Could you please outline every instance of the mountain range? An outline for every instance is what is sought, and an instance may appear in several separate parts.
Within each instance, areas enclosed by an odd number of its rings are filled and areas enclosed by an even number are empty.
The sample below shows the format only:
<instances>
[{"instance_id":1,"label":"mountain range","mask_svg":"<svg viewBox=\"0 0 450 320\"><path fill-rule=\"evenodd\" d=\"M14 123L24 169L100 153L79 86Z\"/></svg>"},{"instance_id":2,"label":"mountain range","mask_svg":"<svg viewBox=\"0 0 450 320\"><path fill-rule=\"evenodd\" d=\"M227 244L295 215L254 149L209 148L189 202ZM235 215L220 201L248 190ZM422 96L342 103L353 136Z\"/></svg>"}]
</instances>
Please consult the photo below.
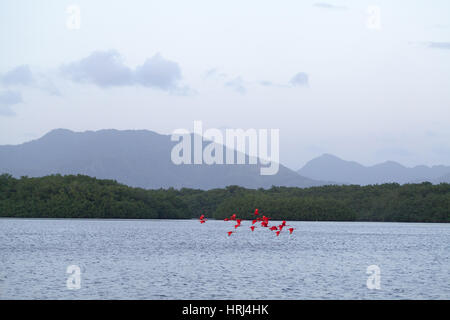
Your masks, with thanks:
<instances>
[{"instance_id":1,"label":"mountain range","mask_svg":"<svg viewBox=\"0 0 450 320\"><path fill-rule=\"evenodd\" d=\"M237 185L249 188L269 188L273 185L278 186L308 187L325 184L322 182L303 177L294 171L284 166L280 165L278 173L274 175L260 175L260 165L240 165L236 164L224 165L174 165L171 160L171 151L176 142L171 141L171 135L162 135L148 130L103 130L97 131L75 132L65 129L57 129L48 133L39 139L18 145L12 145L0 146L0 173L9 173L16 177L25 176L35 177L53 174L82 174L103 179L113 179L130 186L152 189L173 187L178 189L184 187L203 189L221 188L231 185Z\"/></svg>"},{"instance_id":2,"label":"mountain range","mask_svg":"<svg viewBox=\"0 0 450 320\"><path fill-rule=\"evenodd\" d=\"M201 189L222 188L231 185L237 185L249 188L269 188L273 186L306 187L334 184L357 184L362 185L395 182L402 184L429 181L435 183L446 182L450 183L450 166L418 166L409 168L395 162L390 161L372 166L364 166L356 162L343 160L330 154L325 154L310 161L297 172L280 164L278 173L274 175L260 175L260 164L230 165L175 165L170 158L172 148L178 142L173 142L170 135L164 135L146 130L107 130L76 132L65 129L56 129L38 139L18 145L8 145L0 146L0 173L9 173L16 177L25 176L36 177L54 174L83 174L102 179L113 179L130 186L150 189L174 187L178 189L183 187Z\"/></svg>"},{"instance_id":3,"label":"mountain range","mask_svg":"<svg viewBox=\"0 0 450 320\"><path fill-rule=\"evenodd\" d=\"M450 182L450 166L439 165L430 167L422 165L409 168L402 165L396 162L388 161L371 166L365 166L353 161L347 161L330 154L325 154L310 161L297 172L301 175L314 179L330 181L334 181L340 184L357 184L361 185L376 184L395 182L400 184L411 183L418 183L427 181L433 183Z\"/></svg>"}]
</instances>

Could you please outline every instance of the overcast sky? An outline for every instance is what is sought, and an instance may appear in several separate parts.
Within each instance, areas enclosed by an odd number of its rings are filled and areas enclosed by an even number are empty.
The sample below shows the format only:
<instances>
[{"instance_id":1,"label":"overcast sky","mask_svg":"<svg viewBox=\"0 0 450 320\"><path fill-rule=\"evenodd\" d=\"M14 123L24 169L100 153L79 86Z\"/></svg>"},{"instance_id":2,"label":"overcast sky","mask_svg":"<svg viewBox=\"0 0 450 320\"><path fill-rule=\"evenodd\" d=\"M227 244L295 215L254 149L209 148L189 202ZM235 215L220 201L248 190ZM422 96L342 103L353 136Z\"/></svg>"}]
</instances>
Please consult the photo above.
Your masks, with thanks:
<instances>
[{"instance_id":1,"label":"overcast sky","mask_svg":"<svg viewBox=\"0 0 450 320\"><path fill-rule=\"evenodd\" d=\"M107 129L146 129L168 134L178 128L192 129L194 120L202 120L204 128L280 128L280 160L295 170L312 158L327 152L368 165L392 159L408 166L422 164L450 164L450 1L392 1L339 0L309 1L210 1L110 1L11 1L2 0L0 7L0 144L16 144L35 139L55 128L66 128L76 131ZM67 9L71 4L80 8L80 22L78 30L74 12ZM379 9L379 25L374 9L367 11L370 5Z\"/></svg>"}]
</instances>

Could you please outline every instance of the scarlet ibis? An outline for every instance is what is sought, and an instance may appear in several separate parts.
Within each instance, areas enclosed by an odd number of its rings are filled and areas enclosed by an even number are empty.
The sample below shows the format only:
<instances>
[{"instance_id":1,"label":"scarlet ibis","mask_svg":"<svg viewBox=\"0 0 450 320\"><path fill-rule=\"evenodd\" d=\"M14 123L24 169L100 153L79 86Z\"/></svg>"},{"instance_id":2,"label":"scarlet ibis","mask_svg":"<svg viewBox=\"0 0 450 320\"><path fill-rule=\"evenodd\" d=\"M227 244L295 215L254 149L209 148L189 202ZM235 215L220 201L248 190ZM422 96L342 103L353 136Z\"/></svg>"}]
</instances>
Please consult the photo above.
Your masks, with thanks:
<instances>
[{"instance_id":1,"label":"scarlet ibis","mask_svg":"<svg viewBox=\"0 0 450 320\"><path fill-rule=\"evenodd\" d=\"M236 218L236 214L233 214L230 218L231 220L235 220Z\"/></svg>"},{"instance_id":2,"label":"scarlet ibis","mask_svg":"<svg viewBox=\"0 0 450 320\"><path fill-rule=\"evenodd\" d=\"M199 219L202 220L204 219L204 214L202 214Z\"/></svg>"},{"instance_id":3,"label":"scarlet ibis","mask_svg":"<svg viewBox=\"0 0 450 320\"><path fill-rule=\"evenodd\" d=\"M200 220L201 225L202 224L206 222L205 220Z\"/></svg>"},{"instance_id":4,"label":"scarlet ibis","mask_svg":"<svg viewBox=\"0 0 450 320\"><path fill-rule=\"evenodd\" d=\"M237 224L240 225L241 223L241 219L236 219Z\"/></svg>"},{"instance_id":5,"label":"scarlet ibis","mask_svg":"<svg viewBox=\"0 0 450 320\"><path fill-rule=\"evenodd\" d=\"M225 218L224 221L229 221L229 219L227 218Z\"/></svg>"},{"instance_id":6,"label":"scarlet ibis","mask_svg":"<svg viewBox=\"0 0 450 320\"><path fill-rule=\"evenodd\" d=\"M259 215L258 209L255 209L255 210L254 214L257 215Z\"/></svg>"},{"instance_id":7,"label":"scarlet ibis","mask_svg":"<svg viewBox=\"0 0 450 320\"><path fill-rule=\"evenodd\" d=\"M272 231L278 230L277 229L277 227L275 226L273 226L268 229Z\"/></svg>"},{"instance_id":8,"label":"scarlet ibis","mask_svg":"<svg viewBox=\"0 0 450 320\"><path fill-rule=\"evenodd\" d=\"M230 235L234 232L233 231L229 231L227 232L229 237L230 236L232 236Z\"/></svg>"},{"instance_id":9,"label":"scarlet ibis","mask_svg":"<svg viewBox=\"0 0 450 320\"><path fill-rule=\"evenodd\" d=\"M281 231L277 231L276 234L278 237Z\"/></svg>"},{"instance_id":10,"label":"scarlet ibis","mask_svg":"<svg viewBox=\"0 0 450 320\"><path fill-rule=\"evenodd\" d=\"M291 235L294 230L294 227L293 229L292 227L288 229L290 233Z\"/></svg>"},{"instance_id":11,"label":"scarlet ibis","mask_svg":"<svg viewBox=\"0 0 450 320\"><path fill-rule=\"evenodd\" d=\"M282 231L282 230L284 226L285 225L280 224L282 225L279 225L279 230Z\"/></svg>"},{"instance_id":12,"label":"scarlet ibis","mask_svg":"<svg viewBox=\"0 0 450 320\"><path fill-rule=\"evenodd\" d=\"M241 226L239 225L241 224L236 224L234 227L235 229Z\"/></svg>"},{"instance_id":13,"label":"scarlet ibis","mask_svg":"<svg viewBox=\"0 0 450 320\"><path fill-rule=\"evenodd\" d=\"M255 228L255 226L250 226L250 228L252 231L253 232Z\"/></svg>"},{"instance_id":14,"label":"scarlet ibis","mask_svg":"<svg viewBox=\"0 0 450 320\"><path fill-rule=\"evenodd\" d=\"M252 224L254 224L258 221L256 219L252 221Z\"/></svg>"}]
</instances>

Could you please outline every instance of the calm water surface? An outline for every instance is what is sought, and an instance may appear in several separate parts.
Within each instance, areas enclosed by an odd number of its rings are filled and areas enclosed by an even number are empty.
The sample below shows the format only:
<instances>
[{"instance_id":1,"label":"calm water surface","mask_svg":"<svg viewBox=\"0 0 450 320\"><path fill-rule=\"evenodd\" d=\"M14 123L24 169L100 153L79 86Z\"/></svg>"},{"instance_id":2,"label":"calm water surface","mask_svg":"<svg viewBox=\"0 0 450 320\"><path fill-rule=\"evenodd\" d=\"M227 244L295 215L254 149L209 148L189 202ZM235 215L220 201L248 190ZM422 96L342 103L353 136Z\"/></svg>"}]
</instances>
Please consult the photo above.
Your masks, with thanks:
<instances>
[{"instance_id":1,"label":"calm water surface","mask_svg":"<svg viewBox=\"0 0 450 320\"><path fill-rule=\"evenodd\" d=\"M210 220L203 225L193 220L104 220L0 219L0 299L304 299L450 299L450 224L310 222L290 222L296 229L291 236L285 231L278 237L267 229L258 228L252 233L248 227L250 222L243 222L243 227L229 238L225 233L233 228L231 223ZM81 289L69 291L66 286L67 275L66 270L68 265L78 265L81 269ZM368 265L377 265L381 270L381 290L368 290L366 283L368 277L366 273Z\"/></svg>"}]
</instances>

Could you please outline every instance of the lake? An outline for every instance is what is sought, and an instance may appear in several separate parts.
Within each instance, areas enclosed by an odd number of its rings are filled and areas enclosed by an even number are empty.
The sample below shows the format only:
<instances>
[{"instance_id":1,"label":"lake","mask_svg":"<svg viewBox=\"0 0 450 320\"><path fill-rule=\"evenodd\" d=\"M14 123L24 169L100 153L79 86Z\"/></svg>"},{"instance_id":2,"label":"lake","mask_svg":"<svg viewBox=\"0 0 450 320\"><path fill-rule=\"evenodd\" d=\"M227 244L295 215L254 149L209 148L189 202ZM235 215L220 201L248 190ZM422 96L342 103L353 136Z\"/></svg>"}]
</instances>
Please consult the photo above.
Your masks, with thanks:
<instances>
[{"instance_id":1,"label":"lake","mask_svg":"<svg viewBox=\"0 0 450 320\"><path fill-rule=\"evenodd\" d=\"M208 220L204 225L195 220L119 220L57 219L11 219L1 218L0 223L0 299L450 299L450 224L350 222L287 222L296 229L291 236L285 229L279 237L265 228L249 229L251 222L245 221L235 234L227 237L227 231L234 230L232 222ZM68 289L67 284L69 265L79 266L80 289ZM369 289L367 268L373 264L379 268L379 289Z\"/></svg>"}]
</instances>

